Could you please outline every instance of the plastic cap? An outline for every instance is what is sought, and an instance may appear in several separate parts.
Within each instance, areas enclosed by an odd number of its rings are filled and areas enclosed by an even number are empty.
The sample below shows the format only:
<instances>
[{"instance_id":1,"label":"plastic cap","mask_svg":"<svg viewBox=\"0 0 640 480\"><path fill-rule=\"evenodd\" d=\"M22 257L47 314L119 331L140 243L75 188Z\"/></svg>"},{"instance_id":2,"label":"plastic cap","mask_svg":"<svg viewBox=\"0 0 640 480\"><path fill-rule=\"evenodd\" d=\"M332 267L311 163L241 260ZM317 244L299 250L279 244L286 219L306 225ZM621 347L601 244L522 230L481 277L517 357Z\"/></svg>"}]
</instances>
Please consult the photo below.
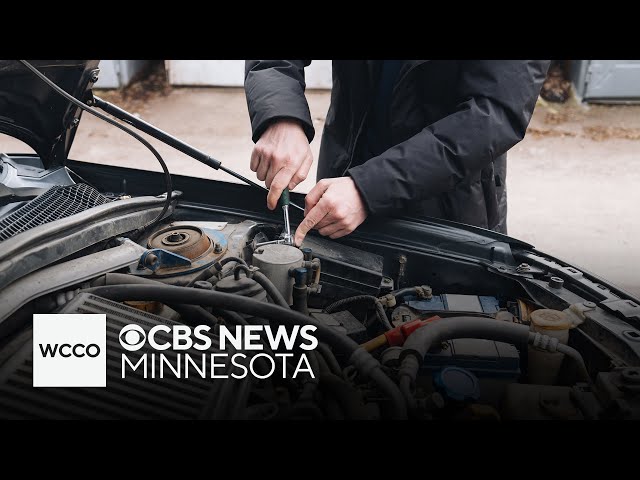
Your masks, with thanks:
<instances>
[{"instance_id":1,"label":"plastic cap","mask_svg":"<svg viewBox=\"0 0 640 480\"><path fill-rule=\"evenodd\" d=\"M444 397L454 401L462 402L469 401L476 401L480 396L480 388L478 379L471 371L458 367L449 366L444 368L435 374L434 381L435 387Z\"/></svg>"},{"instance_id":2,"label":"plastic cap","mask_svg":"<svg viewBox=\"0 0 640 480\"><path fill-rule=\"evenodd\" d=\"M539 329L546 330L567 330L571 328L572 322L564 312L550 309L540 309L533 311L530 315L530 319L533 325Z\"/></svg>"}]
</instances>

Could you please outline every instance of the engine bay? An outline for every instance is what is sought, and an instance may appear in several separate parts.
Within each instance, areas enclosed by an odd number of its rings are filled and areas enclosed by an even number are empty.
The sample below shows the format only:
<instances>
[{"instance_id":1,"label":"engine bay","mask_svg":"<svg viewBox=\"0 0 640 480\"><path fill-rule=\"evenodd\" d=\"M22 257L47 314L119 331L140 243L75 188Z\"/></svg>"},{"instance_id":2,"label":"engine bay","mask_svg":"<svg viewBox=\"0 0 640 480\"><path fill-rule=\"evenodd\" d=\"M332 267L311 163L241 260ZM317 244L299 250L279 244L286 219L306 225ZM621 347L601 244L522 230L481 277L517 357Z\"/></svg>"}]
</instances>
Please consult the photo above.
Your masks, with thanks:
<instances>
[{"instance_id":1,"label":"engine bay","mask_svg":"<svg viewBox=\"0 0 640 480\"><path fill-rule=\"evenodd\" d=\"M18 61L1 61L0 89L5 101L0 131L26 142L36 154L0 154L0 419L403 419L422 420L640 419L640 302L612 284L514 238L462 224L426 218L370 218L345 238L333 241L311 232L300 246L292 245L289 222L301 222L302 195L292 193L295 210L278 215L265 209L265 187L239 174L206 153L92 93L99 75L98 60ZM67 159L83 111L103 120L137 140L157 159L161 173ZM220 170L252 187L172 174L157 149L133 129L152 137L213 170ZM52 384L36 382L36 363L49 355L51 371L57 375L77 359L85 368L95 357L105 364L91 364L100 380L70 384L66 378ZM62 332L59 314L98 322L93 344L74 334L88 325L80 322ZM42 326L63 344L41 343L36 325Z\"/></svg>"},{"instance_id":2,"label":"engine bay","mask_svg":"<svg viewBox=\"0 0 640 480\"><path fill-rule=\"evenodd\" d=\"M99 418L385 419L383 418L517 420L517 419L637 418L639 369L634 326L559 270L574 269L573 278L591 281L574 268L529 251L467 233L456 242L455 232L433 230L442 239L414 238L400 224L389 225L404 243L361 235L338 242L309 234L300 248L283 243L283 224L178 199L169 217L143 233L132 229L126 218L151 218L161 202L102 192L97 203L69 217L50 220L32 232L56 227L81 215L91 218L76 232L70 223L55 241L61 241L56 258L43 259L41 264L4 265L0 297L0 416L9 418ZM239 325L283 325L290 332L296 324L317 326L320 341L313 352L305 352L312 372L292 375L304 351L298 349L282 368L284 374L224 381L203 378L147 378L147 371L134 371L124 379L115 358L124 349L117 337L123 326L137 322L147 330L158 325L208 326L212 351L217 351L221 330ZM34 313L106 313L108 337L107 389L33 389L28 381L32 353L30 318ZM24 214L25 203L5 205L0 227ZM33 251L21 251L16 241L26 230L3 241L14 260ZM464 255L454 255L447 245L472 245ZM101 234L100 218L119 231ZM137 214L121 210L125 204L137 203ZM172 357L151 357L151 362L172 362ZM265 351L272 348L262 334Z\"/></svg>"}]
</instances>

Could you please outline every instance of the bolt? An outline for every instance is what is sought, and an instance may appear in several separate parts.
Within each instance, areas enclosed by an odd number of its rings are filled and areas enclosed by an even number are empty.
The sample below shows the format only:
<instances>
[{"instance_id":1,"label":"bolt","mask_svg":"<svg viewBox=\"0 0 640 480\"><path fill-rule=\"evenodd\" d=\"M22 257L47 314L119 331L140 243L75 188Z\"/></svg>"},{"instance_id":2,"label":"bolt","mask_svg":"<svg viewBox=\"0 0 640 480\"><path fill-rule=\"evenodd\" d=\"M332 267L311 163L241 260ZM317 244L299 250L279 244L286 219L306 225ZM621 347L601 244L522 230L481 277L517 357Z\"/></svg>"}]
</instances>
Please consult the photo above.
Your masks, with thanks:
<instances>
[{"instance_id":1,"label":"bolt","mask_svg":"<svg viewBox=\"0 0 640 480\"><path fill-rule=\"evenodd\" d=\"M222 253L223 249L221 244L219 243L215 243L214 246L214 253L218 254L221 253Z\"/></svg>"},{"instance_id":2,"label":"bolt","mask_svg":"<svg viewBox=\"0 0 640 480\"><path fill-rule=\"evenodd\" d=\"M193 287L197 289L208 290L212 290L213 288L213 284L207 281L197 281L193 283Z\"/></svg>"},{"instance_id":3,"label":"bolt","mask_svg":"<svg viewBox=\"0 0 640 480\"><path fill-rule=\"evenodd\" d=\"M145 265L150 267L156 264L158 260L158 258L155 254L151 253L145 257L145 262L144 260Z\"/></svg>"},{"instance_id":4,"label":"bolt","mask_svg":"<svg viewBox=\"0 0 640 480\"><path fill-rule=\"evenodd\" d=\"M529 264L525 263L521 263L516 269L517 272L521 272L530 270L530 268Z\"/></svg>"},{"instance_id":5,"label":"bolt","mask_svg":"<svg viewBox=\"0 0 640 480\"><path fill-rule=\"evenodd\" d=\"M592 308L590 309L596 308L596 304L594 302L586 301L587 302L583 302L583 306L587 308Z\"/></svg>"},{"instance_id":6,"label":"bolt","mask_svg":"<svg viewBox=\"0 0 640 480\"><path fill-rule=\"evenodd\" d=\"M551 277L548 283L549 287L557 289L559 289L563 287L564 281L562 278L558 277Z\"/></svg>"},{"instance_id":7,"label":"bolt","mask_svg":"<svg viewBox=\"0 0 640 480\"><path fill-rule=\"evenodd\" d=\"M71 123L71 128L76 128L79 124L80 120L78 118L74 118Z\"/></svg>"},{"instance_id":8,"label":"bolt","mask_svg":"<svg viewBox=\"0 0 640 480\"><path fill-rule=\"evenodd\" d=\"M91 75L90 80L92 83L96 83L97 82L99 77L99 73L97 72L93 72Z\"/></svg>"},{"instance_id":9,"label":"bolt","mask_svg":"<svg viewBox=\"0 0 640 480\"><path fill-rule=\"evenodd\" d=\"M500 271L505 271L507 270L505 266L499 266L498 269Z\"/></svg>"}]
</instances>

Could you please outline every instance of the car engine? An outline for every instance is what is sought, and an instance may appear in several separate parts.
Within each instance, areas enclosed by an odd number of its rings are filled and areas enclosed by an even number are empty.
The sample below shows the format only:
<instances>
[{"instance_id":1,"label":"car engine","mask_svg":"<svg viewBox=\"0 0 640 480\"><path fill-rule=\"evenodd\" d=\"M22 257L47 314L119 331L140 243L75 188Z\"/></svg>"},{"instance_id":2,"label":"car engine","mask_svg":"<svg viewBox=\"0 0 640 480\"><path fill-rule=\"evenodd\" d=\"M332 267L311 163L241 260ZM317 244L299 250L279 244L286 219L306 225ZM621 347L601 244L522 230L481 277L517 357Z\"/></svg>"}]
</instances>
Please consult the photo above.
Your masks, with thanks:
<instances>
[{"instance_id":1,"label":"car engine","mask_svg":"<svg viewBox=\"0 0 640 480\"><path fill-rule=\"evenodd\" d=\"M608 313L609 327L602 322L603 309L568 286L554 271L548 258L496 268L467 261L443 253L421 251L419 245L354 240L338 242L309 234L301 247L285 244L281 224L177 200L170 215L146 232L135 228L156 214L164 199L99 192L82 183L48 190L29 202L4 203L0 211L0 416L8 418L130 418L349 419L409 418L418 419L564 419L637 418L640 378L636 352L628 348L612 332L615 325L625 330L632 345L634 329ZM220 352L221 331L240 325L283 325L287 331L306 324L316 326L319 343L311 353L298 349L273 375L213 380L207 375L179 379L166 373L162 379L141 368L122 377L119 356L136 334L123 336L123 327L134 322L147 331L158 326L208 326L209 352ZM107 323L107 388L31 388L33 313L106 313ZM148 357L155 368L176 368L176 352ZM291 374L304 353L312 373ZM244 351L258 373L270 367ZM508 258L502 242L494 243L492 256ZM147 346L131 354L132 364L151 351ZM223 365L218 372L231 375L237 365ZM260 333L265 352L272 350L268 340ZM551 293L567 290L564 299ZM169 339L168 332L156 337Z\"/></svg>"}]
</instances>

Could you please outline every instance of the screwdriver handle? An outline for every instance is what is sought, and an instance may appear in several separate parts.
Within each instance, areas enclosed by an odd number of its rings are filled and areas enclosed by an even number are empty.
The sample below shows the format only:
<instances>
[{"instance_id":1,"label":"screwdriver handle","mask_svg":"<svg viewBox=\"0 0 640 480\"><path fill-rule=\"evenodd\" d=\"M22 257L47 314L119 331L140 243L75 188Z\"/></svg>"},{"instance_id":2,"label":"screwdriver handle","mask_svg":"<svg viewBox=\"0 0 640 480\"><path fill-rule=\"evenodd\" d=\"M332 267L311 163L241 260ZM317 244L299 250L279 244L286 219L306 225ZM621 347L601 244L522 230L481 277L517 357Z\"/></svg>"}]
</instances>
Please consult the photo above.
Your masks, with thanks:
<instances>
[{"instance_id":1,"label":"screwdriver handle","mask_svg":"<svg viewBox=\"0 0 640 480\"><path fill-rule=\"evenodd\" d=\"M289 189L285 188L282 192L281 196L279 200L279 205L282 206L288 205L290 204L290 200Z\"/></svg>"}]
</instances>

